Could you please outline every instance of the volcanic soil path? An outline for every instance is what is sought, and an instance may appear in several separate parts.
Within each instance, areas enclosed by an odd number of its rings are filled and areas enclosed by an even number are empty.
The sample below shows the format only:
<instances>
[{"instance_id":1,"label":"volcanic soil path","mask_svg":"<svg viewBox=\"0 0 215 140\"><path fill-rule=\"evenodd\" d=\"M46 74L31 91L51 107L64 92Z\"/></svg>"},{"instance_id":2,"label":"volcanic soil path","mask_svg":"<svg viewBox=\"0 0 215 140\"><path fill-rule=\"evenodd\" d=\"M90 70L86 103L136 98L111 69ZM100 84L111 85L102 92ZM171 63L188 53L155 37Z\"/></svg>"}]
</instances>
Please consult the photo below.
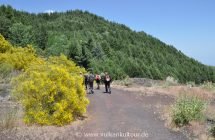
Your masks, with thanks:
<instances>
[{"instance_id":1,"label":"volcanic soil path","mask_svg":"<svg viewBox=\"0 0 215 140\"><path fill-rule=\"evenodd\" d=\"M164 127L164 122L159 119L155 112L153 105L162 104L167 104L173 100L171 97L158 95L150 96L139 96L139 94L118 89L112 89L112 94L103 93L104 89L99 90L95 90L95 94L87 94L90 100L90 104L88 108L88 119L76 133L77 138L84 139L139 139L162 140L183 140L187 139L182 133L174 132Z\"/></svg>"}]
</instances>

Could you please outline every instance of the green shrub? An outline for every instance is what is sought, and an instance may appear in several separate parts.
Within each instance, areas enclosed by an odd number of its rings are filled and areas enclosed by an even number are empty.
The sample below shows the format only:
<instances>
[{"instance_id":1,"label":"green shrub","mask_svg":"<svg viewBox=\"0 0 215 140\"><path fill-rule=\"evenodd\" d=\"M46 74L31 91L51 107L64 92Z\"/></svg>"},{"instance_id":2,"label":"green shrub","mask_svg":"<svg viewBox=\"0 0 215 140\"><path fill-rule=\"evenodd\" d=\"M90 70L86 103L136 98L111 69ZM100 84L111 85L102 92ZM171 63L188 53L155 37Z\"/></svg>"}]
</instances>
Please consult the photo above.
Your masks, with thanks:
<instances>
[{"instance_id":1,"label":"green shrub","mask_svg":"<svg viewBox=\"0 0 215 140\"><path fill-rule=\"evenodd\" d=\"M204 82L201 86L202 88L215 92L215 83L209 82Z\"/></svg>"},{"instance_id":2,"label":"green shrub","mask_svg":"<svg viewBox=\"0 0 215 140\"><path fill-rule=\"evenodd\" d=\"M127 87L132 85L132 79L131 79L127 76L122 80L114 80L113 83L115 85L127 86Z\"/></svg>"},{"instance_id":3,"label":"green shrub","mask_svg":"<svg viewBox=\"0 0 215 140\"><path fill-rule=\"evenodd\" d=\"M129 86L132 85L132 81L127 75L126 77L123 81L123 83L125 86Z\"/></svg>"},{"instance_id":4,"label":"green shrub","mask_svg":"<svg viewBox=\"0 0 215 140\"><path fill-rule=\"evenodd\" d=\"M169 77L166 77L165 84L165 86L173 86L178 84L178 80L171 76L167 76Z\"/></svg>"},{"instance_id":5,"label":"green shrub","mask_svg":"<svg viewBox=\"0 0 215 140\"><path fill-rule=\"evenodd\" d=\"M188 124L190 121L195 120L200 120L203 116L203 111L205 108L205 102L201 100L196 97L193 97L183 96L178 99L173 107L172 114L172 119L174 123L178 126L182 126Z\"/></svg>"},{"instance_id":6,"label":"green shrub","mask_svg":"<svg viewBox=\"0 0 215 140\"><path fill-rule=\"evenodd\" d=\"M215 137L215 125L214 125L210 128L210 132L213 137Z\"/></svg>"},{"instance_id":7,"label":"green shrub","mask_svg":"<svg viewBox=\"0 0 215 140\"><path fill-rule=\"evenodd\" d=\"M185 84L189 87L195 87L196 86L195 82L191 81L190 81Z\"/></svg>"}]
</instances>

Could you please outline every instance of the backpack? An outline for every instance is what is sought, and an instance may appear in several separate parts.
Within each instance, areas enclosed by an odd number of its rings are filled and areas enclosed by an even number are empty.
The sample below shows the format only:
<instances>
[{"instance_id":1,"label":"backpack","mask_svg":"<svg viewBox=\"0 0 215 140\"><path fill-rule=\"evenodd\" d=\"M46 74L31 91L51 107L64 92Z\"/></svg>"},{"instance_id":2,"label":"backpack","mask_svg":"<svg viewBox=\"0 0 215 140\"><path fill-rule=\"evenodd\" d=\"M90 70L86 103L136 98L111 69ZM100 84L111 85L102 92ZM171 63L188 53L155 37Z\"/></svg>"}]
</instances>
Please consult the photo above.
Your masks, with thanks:
<instances>
[{"instance_id":1,"label":"backpack","mask_svg":"<svg viewBox=\"0 0 215 140\"><path fill-rule=\"evenodd\" d=\"M89 82L93 82L94 80L94 76L95 75L91 74L89 76Z\"/></svg>"},{"instance_id":2,"label":"backpack","mask_svg":"<svg viewBox=\"0 0 215 140\"><path fill-rule=\"evenodd\" d=\"M109 82L111 80L109 75L106 75L105 78L106 81Z\"/></svg>"},{"instance_id":3,"label":"backpack","mask_svg":"<svg viewBox=\"0 0 215 140\"><path fill-rule=\"evenodd\" d=\"M99 80L101 79L100 75L96 75L96 78L94 79Z\"/></svg>"}]
</instances>

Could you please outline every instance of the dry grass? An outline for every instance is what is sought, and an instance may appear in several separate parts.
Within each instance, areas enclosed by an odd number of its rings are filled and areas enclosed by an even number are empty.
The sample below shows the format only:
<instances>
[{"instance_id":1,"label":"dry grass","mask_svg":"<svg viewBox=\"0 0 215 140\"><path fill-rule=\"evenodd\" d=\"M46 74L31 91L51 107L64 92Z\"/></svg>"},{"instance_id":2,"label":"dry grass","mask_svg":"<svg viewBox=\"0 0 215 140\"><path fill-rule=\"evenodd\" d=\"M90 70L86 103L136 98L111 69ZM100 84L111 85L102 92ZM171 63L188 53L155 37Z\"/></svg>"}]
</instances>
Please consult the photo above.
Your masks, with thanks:
<instances>
[{"instance_id":1,"label":"dry grass","mask_svg":"<svg viewBox=\"0 0 215 140\"><path fill-rule=\"evenodd\" d=\"M11 99L12 99L10 95L11 85L10 86L11 77L14 77L12 76L17 75L17 72L13 71L12 73L8 74L8 76L3 78L3 77L0 76L0 131L11 129L15 127L16 125L17 119L18 107L15 102L12 102Z\"/></svg>"},{"instance_id":2,"label":"dry grass","mask_svg":"<svg viewBox=\"0 0 215 140\"><path fill-rule=\"evenodd\" d=\"M209 105L205 113L205 115L207 119L215 122L215 105Z\"/></svg>"},{"instance_id":3,"label":"dry grass","mask_svg":"<svg viewBox=\"0 0 215 140\"><path fill-rule=\"evenodd\" d=\"M215 99L215 94L213 94L209 91L205 89L203 89L199 87L191 87L181 85L177 86L170 86L165 88L158 86L153 87L149 87L139 86L138 88L135 86L128 87L124 86L116 85L112 85L116 88L119 88L123 90L128 91L135 92L144 93L148 95L155 95L153 94L166 95L171 96L177 98L181 96L181 94L187 93L185 94L188 96L195 96L203 100L210 101L213 99Z\"/></svg>"},{"instance_id":4,"label":"dry grass","mask_svg":"<svg viewBox=\"0 0 215 140\"><path fill-rule=\"evenodd\" d=\"M8 112L5 113L4 116L1 116L0 121L0 131L1 131L14 128L16 126L17 116L17 109L13 109L15 110L12 110Z\"/></svg>"},{"instance_id":5,"label":"dry grass","mask_svg":"<svg viewBox=\"0 0 215 140\"><path fill-rule=\"evenodd\" d=\"M128 77L127 77L123 80L117 80L113 81L113 83L111 84L115 85L126 86L127 87L132 85L132 79L131 79Z\"/></svg>"}]
</instances>

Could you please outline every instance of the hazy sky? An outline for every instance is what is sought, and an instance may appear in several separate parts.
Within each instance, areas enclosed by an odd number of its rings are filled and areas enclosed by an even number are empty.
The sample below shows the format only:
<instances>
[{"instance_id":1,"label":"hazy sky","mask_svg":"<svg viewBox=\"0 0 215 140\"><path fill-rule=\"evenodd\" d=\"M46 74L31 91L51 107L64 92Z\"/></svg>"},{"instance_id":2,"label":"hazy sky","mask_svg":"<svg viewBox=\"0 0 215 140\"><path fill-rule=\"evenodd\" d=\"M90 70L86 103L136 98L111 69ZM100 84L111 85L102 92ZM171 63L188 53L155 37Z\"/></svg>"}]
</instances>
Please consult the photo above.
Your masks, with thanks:
<instances>
[{"instance_id":1,"label":"hazy sky","mask_svg":"<svg viewBox=\"0 0 215 140\"><path fill-rule=\"evenodd\" d=\"M155 37L168 44L172 45L183 52L187 55L205 64L211 65L215 66L215 54L214 56L215 48L215 0L0 0L0 4L8 4L17 9L35 13L42 12L49 10L58 11L62 11L78 9L85 10L103 17L106 19L127 25L132 29L138 31L144 31L149 34Z\"/></svg>"}]
</instances>

